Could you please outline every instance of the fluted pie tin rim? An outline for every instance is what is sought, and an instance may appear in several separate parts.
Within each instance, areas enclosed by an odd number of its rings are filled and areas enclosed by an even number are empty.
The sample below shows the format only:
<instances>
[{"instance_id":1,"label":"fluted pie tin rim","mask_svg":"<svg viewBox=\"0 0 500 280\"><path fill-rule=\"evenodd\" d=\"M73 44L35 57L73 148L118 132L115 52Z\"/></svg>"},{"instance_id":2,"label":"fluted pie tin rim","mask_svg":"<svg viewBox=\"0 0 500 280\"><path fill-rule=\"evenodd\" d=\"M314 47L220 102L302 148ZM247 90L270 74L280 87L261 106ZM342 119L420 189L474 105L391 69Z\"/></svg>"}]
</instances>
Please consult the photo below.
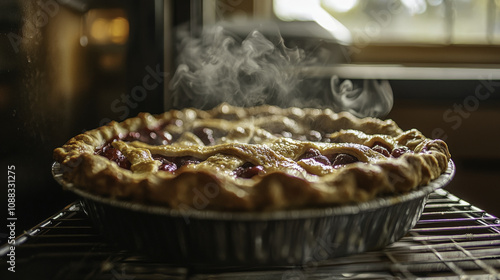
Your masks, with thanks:
<instances>
[{"instance_id":1,"label":"fluted pie tin rim","mask_svg":"<svg viewBox=\"0 0 500 280\"><path fill-rule=\"evenodd\" d=\"M450 159L447 169L442 175L425 186L419 187L409 193L377 198L370 201L355 204L309 209L271 211L267 212L230 212L186 209L180 210L157 206L150 206L98 196L81 189L63 179L59 163L53 163L52 174L57 182L81 198L84 209L95 226L109 239L121 247L142 252L152 257L174 264L179 264L200 266L223 265L301 265L322 259L347 255L382 248L404 236L416 223L420 217L429 194L434 191L447 185L452 179L455 173L455 164Z\"/></svg>"}]
</instances>

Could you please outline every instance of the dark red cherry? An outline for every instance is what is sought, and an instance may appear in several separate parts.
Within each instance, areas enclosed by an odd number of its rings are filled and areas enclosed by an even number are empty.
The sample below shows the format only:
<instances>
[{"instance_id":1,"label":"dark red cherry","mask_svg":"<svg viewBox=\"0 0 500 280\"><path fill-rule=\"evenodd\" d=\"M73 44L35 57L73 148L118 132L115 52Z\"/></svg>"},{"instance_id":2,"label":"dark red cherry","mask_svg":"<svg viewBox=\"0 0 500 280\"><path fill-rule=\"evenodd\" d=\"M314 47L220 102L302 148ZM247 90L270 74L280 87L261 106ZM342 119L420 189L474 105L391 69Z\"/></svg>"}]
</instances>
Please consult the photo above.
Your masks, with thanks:
<instances>
[{"instance_id":1,"label":"dark red cherry","mask_svg":"<svg viewBox=\"0 0 500 280\"><path fill-rule=\"evenodd\" d=\"M382 154L387 157L390 157L391 154L388 149L380 145L376 145L371 149Z\"/></svg>"},{"instance_id":2,"label":"dark red cherry","mask_svg":"<svg viewBox=\"0 0 500 280\"><path fill-rule=\"evenodd\" d=\"M391 152L391 156L395 158L399 158L402 155L408 152L410 152L409 148L408 148L404 146L401 147L393 149L392 154Z\"/></svg>"},{"instance_id":3,"label":"dark red cherry","mask_svg":"<svg viewBox=\"0 0 500 280\"><path fill-rule=\"evenodd\" d=\"M247 162L235 170L235 174L237 177L244 178L251 178L255 176L264 171L264 170L263 166L259 165L254 165L251 163Z\"/></svg>"},{"instance_id":4,"label":"dark red cherry","mask_svg":"<svg viewBox=\"0 0 500 280\"><path fill-rule=\"evenodd\" d=\"M320 155L316 156L310 158L316 161L325 165L331 165L331 163L329 159L326 156Z\"/></svg>"},{"instance_id":5,"label":"dark red cherry","mask_svg":"<svg viewBox=\"0 0 500 280\"><path fill-rule=\"evenodd\" d=\"M157 160L161 162L161 164L158 169L163 171L174 172L176 169L177 171L177 165L174 163L165 158L165 157L157 155L153 155L153 159Z\"/></svg>"},{"instance_id":6,"label":"dark red cherry","mask_svg":"<svg viewBox=\"0 0 500 280\"><path fill-rule=\"evenodd\" d=\"M111 143L109 143L102 147L101 151L97 151L97 154L105 157L112 161L116 162L121 168L129 169L131 164L130 163L124 155L117 149L112 146L111 147Z\"/></svg>"},{"instance_id":7,"label":"dark red cherry","mask_svg":"<svg viewBox=\"0 0 500 280\"><path fill-rule=\"evenodd\" d=\"M334 158L332 162L332 166L339 166L357 162L360 161L355 157L354 156L344 153L340 153L335 155L334 154Z\"/></svg>"},{"instance_id":8,"label":"dark red cherry","mask_svg":"<svg viewBox=\"0 0 500 280\"><path fill-rule=\"evenodd\" d=\"M326 165L330 165L331 163L330 159L327 157L321 154L319 150L313 148L309 148L299 159L312 159L318 162Z\"/></svg>"}]
</instances>

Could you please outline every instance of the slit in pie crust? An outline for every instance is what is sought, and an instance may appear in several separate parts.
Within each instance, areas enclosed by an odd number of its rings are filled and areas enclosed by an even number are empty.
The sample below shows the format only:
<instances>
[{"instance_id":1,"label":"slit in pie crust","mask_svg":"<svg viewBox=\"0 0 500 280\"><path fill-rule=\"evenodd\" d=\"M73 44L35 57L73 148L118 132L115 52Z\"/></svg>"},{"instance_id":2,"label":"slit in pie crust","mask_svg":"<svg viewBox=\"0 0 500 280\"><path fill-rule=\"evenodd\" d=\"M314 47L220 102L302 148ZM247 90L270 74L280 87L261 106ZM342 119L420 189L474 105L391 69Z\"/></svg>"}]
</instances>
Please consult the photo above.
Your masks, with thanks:
<instances>
[{"instance_id":1,"label":"slit in pie crust","mask_svg":"<svg viewBox=\"0 0 500 280\"><path fill-rule=\"evenodd\" d=\"M281 108L267 105L248 108L235 107L227 104L222 104L212 110L206 111L196 109L172 110L159 115L144 113L119 123L115 122L79 135L71 139L63 146L54 150L54 160L61 163L64 179L78 187L99 195L151 205L161 205L175 209L222 210L233 211L260 211L329 206L367 201L378 196L403 193L430 182L446 170L450 155L445 141L428 139L415 128L404 132L394 121L371 118L359 119L346 112L336 113L328 109Z\"/></svg>"}]
</instances>

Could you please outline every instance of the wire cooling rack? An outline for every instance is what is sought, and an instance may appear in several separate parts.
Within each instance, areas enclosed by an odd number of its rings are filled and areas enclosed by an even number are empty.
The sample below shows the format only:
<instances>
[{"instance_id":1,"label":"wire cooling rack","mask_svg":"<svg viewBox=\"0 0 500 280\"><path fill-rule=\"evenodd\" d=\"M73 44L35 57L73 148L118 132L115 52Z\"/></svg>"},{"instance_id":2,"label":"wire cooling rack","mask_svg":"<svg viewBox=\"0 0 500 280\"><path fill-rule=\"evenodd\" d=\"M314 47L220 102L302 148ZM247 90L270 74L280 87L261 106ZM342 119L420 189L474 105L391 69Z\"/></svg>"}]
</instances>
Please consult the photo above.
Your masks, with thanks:
<instances>
[{"instance_id":1,"label":"wire cooling rack","mask_svg":"<svg viewBox=\"0 0 500 280\"><path fill-rule=\"evenodd\" d=\"M442 278L449 279L500 279L500 219L441 189L430 195L422 216L417 224L405 237L381 250L327 260L312 260L300 267L270 267L265 270L249 267L231 267L221 270L209 272L200 271L187 267L176 267L163 263L153 261L134 253L118 249L102 238L91 224L78 201L72 204L16 239L16 279L92 279L212 279L385 279L389 278L432 279ZM2 258L0 275L10 276L15 275L7 271L6 255L9 249L5 244L0 250Z\"/></svg>"}]
</instances>

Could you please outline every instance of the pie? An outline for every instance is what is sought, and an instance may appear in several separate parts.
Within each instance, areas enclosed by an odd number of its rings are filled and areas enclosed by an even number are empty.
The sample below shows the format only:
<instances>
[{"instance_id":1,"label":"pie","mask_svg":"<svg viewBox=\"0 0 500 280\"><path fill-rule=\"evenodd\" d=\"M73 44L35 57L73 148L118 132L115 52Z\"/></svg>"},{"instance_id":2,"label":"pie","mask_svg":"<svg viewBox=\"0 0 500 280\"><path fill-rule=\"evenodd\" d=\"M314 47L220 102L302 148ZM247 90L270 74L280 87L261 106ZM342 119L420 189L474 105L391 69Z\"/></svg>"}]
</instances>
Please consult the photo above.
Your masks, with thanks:
<instances>
[{"instance_id":1,"label":"pie","mask_svg":"<svg viewBox=\"0 0 500 280\"><path fill-rule=\"evenodd\" d=\"M208 111L190 108L170 111L157 115L143 113L122 122L113 122L70 139L65 145L54 150L54 159L61 164L64 179L77 187L97 195L149 205L160 205L174 209L187 209L233 211L263 211L320 207L363 202L382 196L406 193L435 179L446 170L450 157L445 141L429 139L416 129L404 131L393 121L374 118L358 118L346 112L336 113L329 109L297 108L283 108L267 105L245 108L222 104Z\"/></svg>"}]
</instances>

